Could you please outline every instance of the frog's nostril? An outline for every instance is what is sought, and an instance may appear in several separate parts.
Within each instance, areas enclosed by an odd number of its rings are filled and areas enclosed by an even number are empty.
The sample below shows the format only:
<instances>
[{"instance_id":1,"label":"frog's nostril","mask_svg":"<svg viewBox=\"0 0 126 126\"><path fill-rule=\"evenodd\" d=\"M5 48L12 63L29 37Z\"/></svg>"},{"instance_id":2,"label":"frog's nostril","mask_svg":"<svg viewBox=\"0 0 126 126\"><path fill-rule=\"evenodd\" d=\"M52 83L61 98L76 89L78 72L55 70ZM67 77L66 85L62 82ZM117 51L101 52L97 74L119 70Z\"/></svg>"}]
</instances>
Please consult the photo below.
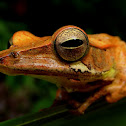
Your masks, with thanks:
<instances>
[{"instance_id":1,"label":"frog's nostril","mask_svg":"<svg viewBox=\"0 0 126 126\"><path fill-rule=\"evenodd\" d=\"M0 64L2 64L4 59L3 57L1 58L0 59Z\"/></svg>"},{"instance_id":2,"label":"frog's nostril","mask_svg":"<svg viewBox=\"0 0 126 126\"><path fill-rule=\"evenodd\" d=\"M16 52L11 52L10 55L11 57L16 58L20 55Z\"/></svg>"}]
</instances>

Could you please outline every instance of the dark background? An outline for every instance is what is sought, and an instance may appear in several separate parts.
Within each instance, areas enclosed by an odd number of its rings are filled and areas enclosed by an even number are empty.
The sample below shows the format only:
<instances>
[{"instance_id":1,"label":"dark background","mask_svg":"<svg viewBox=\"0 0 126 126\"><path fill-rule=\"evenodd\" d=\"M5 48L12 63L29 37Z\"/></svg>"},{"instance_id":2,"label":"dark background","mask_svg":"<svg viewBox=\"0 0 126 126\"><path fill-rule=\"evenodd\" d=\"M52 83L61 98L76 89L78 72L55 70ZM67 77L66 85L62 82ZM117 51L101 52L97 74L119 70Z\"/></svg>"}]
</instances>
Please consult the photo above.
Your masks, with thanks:
<instances>
[{"instance_id":1,"label":"dark background","mask_svg":"<svg viewBox=\"0 0 126 126\"><path fill-rule=\"evenodd\" d=\"M3 3L6 8L2 8L2 4L1 6L0 13L1 18L5 20L10 21L22 22L27 25L28 29L32 32L39 36L52 35L55 30L62 26L67 25L76 25L84 29L85 30L89 30L93 33L98 33L105 32L114 35L120 35L125 39L124 35L126 35L125 31L126 13L126 1L124 0L89 0L50 0L40 1L22 0L18 0L8 1L4 0Z\"/></svg>"},{"instance_id":2,"label":"dark background","mask_svg":"<svg viewBox=\"0 0 126 126\"><path fill-rule=\"evenodd\" d=\"M14 32L21 30L27 30L38 36L46 36L51 35L59 28L65 25L75 25L80 27L90 34L99 33L107 33L113 35L119 36L126 41L126 34L125 30L126 26L126 0L47 0L43 1L37 0L31 1L33 0L15 0L11 1L5 0L0 0L0 50L6 49L9 38L13 35ZM56 86L49 83L45 81L34 79L30 77L20 76L13 77L0 74L0 121L16 117L22 115L26 113L35 112L42 108L49 107L52 103L55 97Z\"/></svg>"}]
</instances>

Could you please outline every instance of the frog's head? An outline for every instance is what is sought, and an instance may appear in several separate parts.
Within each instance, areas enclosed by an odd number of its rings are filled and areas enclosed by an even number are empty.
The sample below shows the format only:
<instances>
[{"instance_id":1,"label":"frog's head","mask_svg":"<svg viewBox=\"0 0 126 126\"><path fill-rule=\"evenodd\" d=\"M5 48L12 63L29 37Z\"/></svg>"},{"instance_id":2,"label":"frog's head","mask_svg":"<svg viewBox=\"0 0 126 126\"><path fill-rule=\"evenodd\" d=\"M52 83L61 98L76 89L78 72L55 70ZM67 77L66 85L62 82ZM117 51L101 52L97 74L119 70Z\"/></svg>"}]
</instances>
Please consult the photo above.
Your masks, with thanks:
<instances>
[{"instance_id":1,"label":"frog's head","mask_svg":"<svg viewBox=\"0 0 126 126\"><path fill-rule=\"evenodd\" d=\"M90 43L92 43L92 37L94 42L99 39L91 35L87 35L81 28L74 26L66 26L59 29L51 36L41 37L37 37L30 33L26 31L22 31L16 32L10 40L10 42L11 46L6 50L0 52L0 72L7 74L14 75L21 75L21 74L37 76L37 77L50 78L57 78L54 80L58 80L61 81L61 79L67 78L67 80L86 81L91 81L95 79L93 78L101 78L103 72L108 71L109 71L113 64L113 62L111 58L109 50L101 49L97 47L92 46Z\"/></svg>"}]
</instances>

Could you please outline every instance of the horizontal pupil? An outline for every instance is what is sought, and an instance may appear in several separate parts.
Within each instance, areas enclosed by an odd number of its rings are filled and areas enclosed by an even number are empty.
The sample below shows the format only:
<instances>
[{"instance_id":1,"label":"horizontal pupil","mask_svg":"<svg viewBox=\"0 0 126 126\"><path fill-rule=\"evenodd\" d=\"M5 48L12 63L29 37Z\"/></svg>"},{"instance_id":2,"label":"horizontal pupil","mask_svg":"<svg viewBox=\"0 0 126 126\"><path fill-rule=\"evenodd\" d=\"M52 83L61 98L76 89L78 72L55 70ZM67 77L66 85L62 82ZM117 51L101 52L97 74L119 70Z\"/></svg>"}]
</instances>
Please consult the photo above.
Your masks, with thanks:
<instances>
[{"instance_id":1,"label":"horizontal pupil","mask_svg":"<svg viewBox=\"0 0 126 126\"><path fill-rule=\"evenodd\" d=\"M77 47L83 44L83 41L79 39L71 39L73 40L69 40L62 43L61 46L66 47Z\"/></svg>"}]
</instances>

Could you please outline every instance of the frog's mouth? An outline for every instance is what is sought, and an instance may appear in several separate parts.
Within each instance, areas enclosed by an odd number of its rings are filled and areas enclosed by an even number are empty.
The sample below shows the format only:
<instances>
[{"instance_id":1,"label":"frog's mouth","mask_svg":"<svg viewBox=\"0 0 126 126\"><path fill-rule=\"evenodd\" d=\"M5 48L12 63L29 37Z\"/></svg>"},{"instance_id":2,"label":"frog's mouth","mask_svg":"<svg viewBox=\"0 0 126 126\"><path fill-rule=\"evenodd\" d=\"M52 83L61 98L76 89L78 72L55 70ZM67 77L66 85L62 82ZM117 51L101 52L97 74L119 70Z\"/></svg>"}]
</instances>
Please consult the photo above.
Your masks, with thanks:
<instances>
[{"instance_id":1,"label":"frog's mouth","mask_svg":"<svg viewBox=\"0 0 126 126\"><path fill-rule=\"evenodd\" d=\"M8 53L9 50L7 50L0 52L1 56L2 55L0 58L0 72L10 75L30 75L42 78L42 76L47 78L51 76L58 78L66 78L69 80L73 80L80 82L80 80L86 81L85 80L91 81L91 77L92 79L92 80L105 77L109 76L113 76L113 75L115 71L114 69L109 70L105 72L105 71L100 72L93 69L89 70L86 65L84 65L81 61L77 61L72 63L68 63L51 58L51 56L45 57L40 56L34 57L35 56L30 57L26 55L23 55L24 52L19 52L20 53L14 52L10 52ZM22 53L22 55L20 54Z\"/></svg>"},{"instance_id":2,"label":"frog's mouth","mask_svg":"<svg viewBox=\"0 0 126 126\"><path fill-rule=\"evenodd\" d=\"M12 49L8 49L0 52L0 72L10 75L21 75L25 74L32 75L30 74L37 75L46 75L50 76L54 75L55 76L59 76L67 74L67 76L69 72L69 75L72 71L69 69L69 65L66 63L60 62L58 58L57 60L53 55L49 54L42 54L46 52L42 52L41 50L41 53L37 50L38 51L34 50L34 52L30 50L22 51L12 51Z\"/></svg>"},{"instance_id":3,"label":"frog's mouth","mask_svg":"<svg viewBox=\"0 0 126 126\"><path fill-rule=\"evenodd\" d=\"M108 67L104 70L103 70L105 65L102 65L103 68L99 71L95 69L93 69L93 67L90 69L83 63L81 61L71 62L73 63L62 61L53 51L51 43L49 46L40 47L31 49L23 49L25 48L20 49L13 47L9 49L1 51L0 54L0 72L10 75L26 75L43 76L53 77L60 78L64 78L76 80L84 80L85 82L85 79L89 81L93 78L97 79L105 77L103 78L105 78L113 75L115 71L114 69L110 70L112 66L113 65L108 65L111 67ZM89 54L91 55L92 56L94 52ZM104 56L106 55L102 55L102 57ZM96 48L95 51L96 53Z\"/></svg>"},{"instance_id":4,"label":"frog's mouth","mask_svg":"<svg viewBox=\"0 0 126 126\"><path fill-rule=\"evenodd\" d=\"M87 71L86 67L83 63L83 67L81 63L79 62L73 63L69 63L62 61L61 61L58 59L56 59L50 55L46 56L39 55L35 56L30 56L25 54L25 52L11 52L7 49L8 50L2 51L0 53L0 72L10 75L30 75L47 76L59 76L68 77L74 79L78 79L78 76L84 75L89 76L91 75L93 71ZM79 68L82 67L82 69Z\"/></svg>"},{"instance_id":5,"label":"frog's mouth","mask_svg":"<svg viewBox=\"0 0 126 126\"><path fill-rule=\"evenodd\" d=\"M35 53L30 52L30 50L26 52L24 51L18 51L20 52L13 51L13 52L9 49L5 50L0 52L0 72L10 75L30 75L51 76L68 77L72 79L78 79L80 75L81 76L85 76L84 75L89 77L92 76L100 76L101 74L100 72L98 73L97 74L95 70L89 71L86 66L79 61L78 62L70 63L62 61L56 57L50 54L44 55L46 54L40 54L34 55Z\"/></svg>"}]
</instances>

